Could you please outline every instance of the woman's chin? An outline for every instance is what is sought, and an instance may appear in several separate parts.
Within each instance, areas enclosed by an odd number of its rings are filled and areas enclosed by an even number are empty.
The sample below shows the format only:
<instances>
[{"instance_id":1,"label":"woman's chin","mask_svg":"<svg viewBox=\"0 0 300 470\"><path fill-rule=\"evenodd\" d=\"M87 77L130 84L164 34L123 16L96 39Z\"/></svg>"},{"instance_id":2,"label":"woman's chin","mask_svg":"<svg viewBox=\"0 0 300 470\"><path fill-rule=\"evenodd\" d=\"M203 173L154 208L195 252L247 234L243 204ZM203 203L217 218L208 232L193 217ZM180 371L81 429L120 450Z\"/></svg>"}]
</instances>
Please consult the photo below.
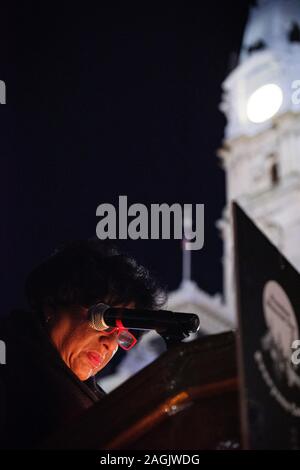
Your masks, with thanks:
<instances>
[{"instance_id":1,"label":"woman's chin","mask_svg":"<svg viewBox=\"0 0 300 470\"><path fill-rule=\"evenodd\" d=\"M96 374L97 371L96 370L91 368L89 369L85 369L87 368L83 369L85 370L73 371L78 378L79 380L83 381L87 380L91 377Z\"/></svg>"},{"instance_id":2,"label":"woman's chin","mask_svg":"<svg viewBox=\"0 0 300 470\"><path fill-rule=\"evenodd\" d=\"M77 364L72 367L71 368L72 372L76 375L79 380L84 381L88 379L97 373L97 369L92 367L91 365L87 365L86 363ZM80 362L82 361L77 361Z\"/></svg>"}]
</instances>

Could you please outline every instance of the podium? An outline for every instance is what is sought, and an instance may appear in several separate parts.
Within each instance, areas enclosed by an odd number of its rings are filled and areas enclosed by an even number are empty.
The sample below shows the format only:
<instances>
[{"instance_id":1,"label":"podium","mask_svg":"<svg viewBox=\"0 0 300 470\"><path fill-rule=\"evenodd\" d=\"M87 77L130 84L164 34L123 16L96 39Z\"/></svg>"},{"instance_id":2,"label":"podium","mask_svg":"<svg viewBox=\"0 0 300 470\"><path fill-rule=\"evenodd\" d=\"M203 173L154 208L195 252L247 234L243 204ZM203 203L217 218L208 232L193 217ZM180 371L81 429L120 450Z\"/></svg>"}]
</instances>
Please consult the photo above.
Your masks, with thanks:
<instances>
[{"instance_id":1,"label":"podium","mask_svg":"<svg viewBox=\"0 0 300 470\"><path fill-rule=\"evenodd\" d=\"M49 440L46 448L59 449L151 450L190 450L236 448L240 446L241 437L240 433L239 400L236 358L235 336L232 331L200 338L192 342L180 343L167 351L156 360L112 392L82 415L78 421Z\"/></svg>"}]
</instances>

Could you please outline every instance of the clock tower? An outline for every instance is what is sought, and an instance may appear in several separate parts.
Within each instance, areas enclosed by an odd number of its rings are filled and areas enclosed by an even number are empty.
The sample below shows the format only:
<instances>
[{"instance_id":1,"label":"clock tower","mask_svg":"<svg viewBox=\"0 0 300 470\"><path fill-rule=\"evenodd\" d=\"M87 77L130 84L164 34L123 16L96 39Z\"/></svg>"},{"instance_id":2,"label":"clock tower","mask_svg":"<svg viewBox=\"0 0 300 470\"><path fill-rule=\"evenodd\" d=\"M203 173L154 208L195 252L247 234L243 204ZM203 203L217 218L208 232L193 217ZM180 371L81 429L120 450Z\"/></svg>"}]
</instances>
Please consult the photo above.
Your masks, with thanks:
<instances>
[{"instance_id":1,"label":"clock tower","mask_svg":"<svg viewBox=\"0 0 300 470\"><path fill-rule=\"evenodd\" d=\"M237 201L271 240L300 271L300 102L299 98L300 78L300 0L261 0L251 9L244 35L238 63L223 83L223 97L220 109L225 113L227 120L223 145L219 152L226 175L226 205L221 219L218 223L224 242L223 264L224 268L224 295L229 314L234 321L234 306L233 243L230 203L233 199Z\"/></svg>"}]
</instances>

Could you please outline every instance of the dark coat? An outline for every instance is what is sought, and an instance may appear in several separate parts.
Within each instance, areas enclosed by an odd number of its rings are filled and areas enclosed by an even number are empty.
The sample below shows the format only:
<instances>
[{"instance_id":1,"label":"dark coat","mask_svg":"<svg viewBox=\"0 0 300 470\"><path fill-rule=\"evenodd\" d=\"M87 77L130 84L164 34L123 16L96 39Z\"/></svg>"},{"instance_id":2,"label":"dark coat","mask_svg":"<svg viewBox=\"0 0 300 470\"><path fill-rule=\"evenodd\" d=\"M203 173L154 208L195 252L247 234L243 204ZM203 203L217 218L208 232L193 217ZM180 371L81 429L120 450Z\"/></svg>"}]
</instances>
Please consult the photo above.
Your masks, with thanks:
<instances>
[{"instance_id":1,"label":"dark coat","mask_svg":"<svg viewBox=\"0 0 300 470\"><path fill-rule=\"evenodd\" d=\"M84 382L80 381L64 362L50 340L38 316L30 312L14 311L0 323L0 339L6 341L6 365L0 365L0 447L17 449L26 448L38 448L47 437L75 419L85 410L90 407L106 394L97 384L94 379Z\"/></svg>"}]
</instances>

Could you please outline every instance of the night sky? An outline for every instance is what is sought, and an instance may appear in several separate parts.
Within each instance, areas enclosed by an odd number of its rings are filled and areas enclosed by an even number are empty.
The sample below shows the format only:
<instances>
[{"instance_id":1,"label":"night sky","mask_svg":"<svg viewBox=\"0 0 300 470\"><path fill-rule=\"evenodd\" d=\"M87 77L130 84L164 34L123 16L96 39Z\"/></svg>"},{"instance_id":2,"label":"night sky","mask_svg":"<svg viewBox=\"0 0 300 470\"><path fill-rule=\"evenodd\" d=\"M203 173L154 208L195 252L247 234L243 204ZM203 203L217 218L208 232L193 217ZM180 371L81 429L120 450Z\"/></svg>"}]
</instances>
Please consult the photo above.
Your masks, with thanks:
<instances>
[{"instance_id":1,"label":"night sky","mask_svg":"<svg viewBox=\"0 0 300 470\"><path fill-rule=\"evenodd\" d=\"M108 202L117 205L119 195L127 195L129 204L140 202L148 206L152 203L205 203L205 242L203 250L193 253L193 277L202 288L212 294L222 290L222 243L215 225L225 203L225 178L216 152L222 141L226 119L218 109L221 96L221 83L229 72L230 60L239 50L250 1L237 0L218 2L198 2L198 7L175 6L164 8L141 2L139 8L123 1L123 7L103 7L100 2L47 6L42 2L34 7L28 1L17 8L8 5L1 7L0 58L0 79L7 83L7 104L0 107L1 131L1 251L2 299L1 314L6 314L11 308L24 306L23 285L26 274L64 240L94 237L97 222L96 209L100 203ZM147 241L122 241L119 245L152 270L169 289L177 288L181 279L181 243L177 240Z\"/></svg>"}]
</instances>

